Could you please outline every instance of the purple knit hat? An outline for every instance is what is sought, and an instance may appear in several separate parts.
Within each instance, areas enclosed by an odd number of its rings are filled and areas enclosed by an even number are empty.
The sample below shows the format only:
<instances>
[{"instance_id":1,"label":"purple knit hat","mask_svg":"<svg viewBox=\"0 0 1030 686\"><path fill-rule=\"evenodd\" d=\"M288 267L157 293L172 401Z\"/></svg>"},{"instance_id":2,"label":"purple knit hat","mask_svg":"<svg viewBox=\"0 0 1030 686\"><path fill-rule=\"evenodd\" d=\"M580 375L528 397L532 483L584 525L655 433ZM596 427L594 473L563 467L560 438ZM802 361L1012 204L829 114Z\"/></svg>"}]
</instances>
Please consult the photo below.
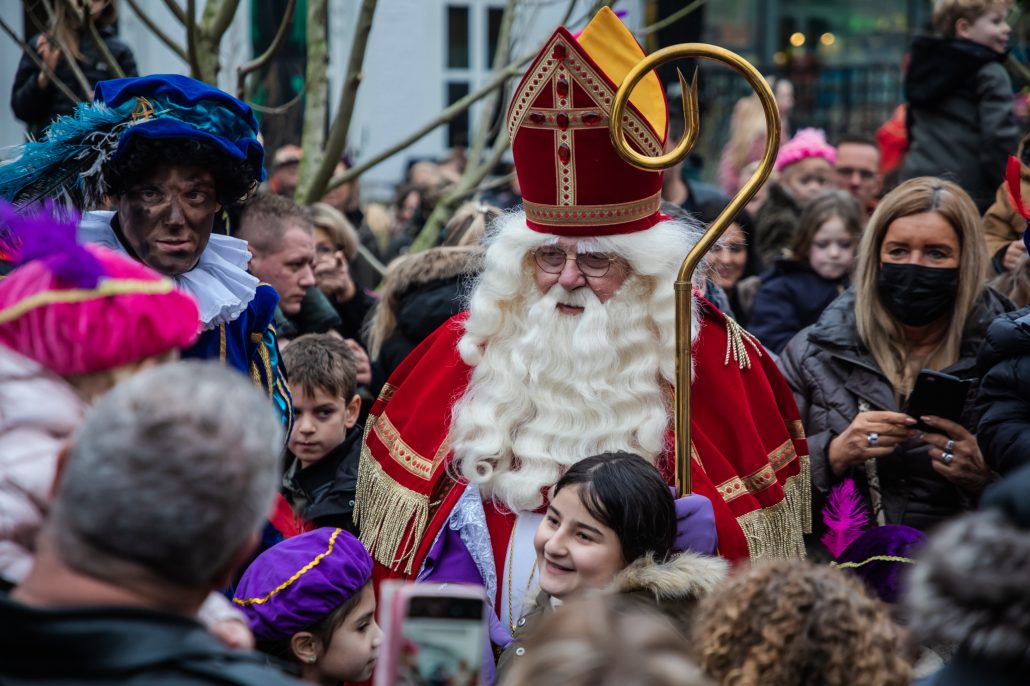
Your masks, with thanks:
<instances>
[{"instance_id":1,"label":"purple knit hat","mask_svg":"<svg viewBox=\"0 0 1030 686\"><path fill-rule=\"evenodd\" d=\"M250 629L258 641L272 641L284 639L325 619L371 580L372 560L357 538L342 529L322 528L284 540L257 557L245 571L235 592L233 603L246 615Z\"/></svg>"}]
</instances>

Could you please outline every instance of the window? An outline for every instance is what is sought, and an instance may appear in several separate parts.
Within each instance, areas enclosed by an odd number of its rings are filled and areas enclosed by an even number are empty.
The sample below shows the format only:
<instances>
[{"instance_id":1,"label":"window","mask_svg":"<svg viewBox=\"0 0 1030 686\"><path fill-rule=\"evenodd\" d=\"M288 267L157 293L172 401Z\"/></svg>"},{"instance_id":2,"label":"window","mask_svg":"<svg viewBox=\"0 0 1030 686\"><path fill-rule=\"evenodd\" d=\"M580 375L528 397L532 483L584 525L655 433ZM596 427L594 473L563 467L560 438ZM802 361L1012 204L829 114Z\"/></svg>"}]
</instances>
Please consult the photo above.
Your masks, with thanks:
<instances>
[{"instance_id":1,"label":"window","mask_svg":"<svg viewBox=\"0 0 1030 686\"><path fill-rule=\"evenodd\" d=\"M460 6L447 6L447 67L453 69L468 69L470 65L469 34L469 8Z\"/></svg>"},{"instance_id":2,"label":"window","mask_svg":"<svg viewBox=\"0 0 1030 686\"><path fill-rule=\"evenodd\" d=\"M447 126L447 147L466 147L469 142L469 111L467 110L450 121ZM469 94L469 84L465 82L448 82L447 87L447 102L448 106Z\"/></svg>"}]
</instances>

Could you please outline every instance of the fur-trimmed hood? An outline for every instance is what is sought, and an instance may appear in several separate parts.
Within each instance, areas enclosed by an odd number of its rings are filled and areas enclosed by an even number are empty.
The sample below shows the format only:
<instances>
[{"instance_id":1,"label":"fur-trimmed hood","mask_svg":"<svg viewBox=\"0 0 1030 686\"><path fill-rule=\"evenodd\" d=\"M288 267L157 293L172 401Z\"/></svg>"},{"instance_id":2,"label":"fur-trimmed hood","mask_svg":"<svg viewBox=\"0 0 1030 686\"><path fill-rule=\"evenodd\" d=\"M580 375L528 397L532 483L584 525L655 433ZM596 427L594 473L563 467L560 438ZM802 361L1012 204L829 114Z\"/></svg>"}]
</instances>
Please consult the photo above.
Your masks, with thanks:
<instances>
[{"instance_id":1,"label":"fur-trimmed hood","mask_svg":"<svg viewBox=\"0 0 1030 686\"><path fill-rule=\"evenodd\" d=\"M645 593L653 597L659 604L667 601L686 600L696 600L709 594L728 575L728 564L724 558L705 556L685 551L662 563L658 563L650 556L639 558L617 574L606 589L606 593Z\"/></svg>"},{"instance_id":2,"label":"fur-trimmed hood","mask_svg":"<svg viewBox=\"0 0 1030 686\"><path fill-rule=\"evenodd\" d=\"M439 280L477 274L482 268L485 249L480 246L437 247L423 252L405 256L392 265L385 277L382 292L384 300L392 296L398 299L411 290Z\"/></svg>"}]
</instances>

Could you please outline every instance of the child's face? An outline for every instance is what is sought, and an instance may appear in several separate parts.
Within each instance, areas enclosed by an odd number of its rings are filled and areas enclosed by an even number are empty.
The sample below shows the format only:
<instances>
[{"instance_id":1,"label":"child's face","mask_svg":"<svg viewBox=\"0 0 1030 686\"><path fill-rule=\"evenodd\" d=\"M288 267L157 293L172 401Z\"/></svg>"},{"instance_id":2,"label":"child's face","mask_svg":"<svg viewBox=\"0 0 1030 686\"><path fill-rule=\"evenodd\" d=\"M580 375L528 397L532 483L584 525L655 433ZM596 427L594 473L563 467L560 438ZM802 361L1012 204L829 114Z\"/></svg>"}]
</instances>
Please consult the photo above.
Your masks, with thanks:
<instances>
[{"instance_id":1,"label":"child's face","mask_svg":"<svg viewBox=\"0 0 1030 686\"><path fill-rule=\"evenodd\" d=\"M712 279L717 285L724 289L731 289L744 273L748 254L745 236L737 223L732 223L727 229L720 240L708 253L708 258L713 268Z\"/></svg>"},{"instance_id":2,"label":"child's face","mask_svg":"<svg viewBox=\"0 0 1030 686\"><path fill-rule=\"evenodd\" d=\"M786 167L781 173L781 184L794 199L801 205L805 205L817 195L830 186L833 169L828 161L820 157L809 157Z\"/></svg>"},{"instance_id":3,"label":"child's face","mask_svg":"<svg viewBox=\"0 0 1030 686\"><path fill-rule=\"evenodd\" d=\"M614 531L590 515L580 499L578 486L567 486L561 490L551 503L535 534L534 544L537 551L540 589L555 597L564 598L582 589L602 587L611 581L614 576L626 566L619 539Z\"/></svg>"},{"instance_id":4,"label":"child's face","mask_svg":"<svg viewBox=\"0 0 1030 686\"><path fill-rule=\"evenodd\" d=\"M812 268L815 272L825 279L834 280L841 278L850 268L854 260L856 251L855 240L849 233L843 220L839 217L834 216L825 222L814 235L809 254L809 261Z\"/></svg>"},{"instance_id":5,"label":"child's face","mask_svg":"<svg viewBox=\"0 0 1030 686\"><path fill-rule=\"evenodd\" d=\"M334 631L330 640L316 666L321 682L335 681L361 682L370 678L376 663L383 634L375 619L376 602L372 584L367 584L361 592L361 597L357 605L349 613L342 624Z\"/></svg>"},{"instance_id":6,"label":"child's face","mask_svg":"<svg viewBox=\"0 0 1030 686\"><path fill-rule=\"evenodd\" d=\"M1003 52L1007 50L1011 28L1007 21L1007 8L1003 5L999 4L990 8L973 22L961 19L956 22L956 36L981 44L997 52Z\"/></svg>"},{"instance_id":7,"label":"child's face","mask_svg":"<svg viewBox=\"0 0 1030 686\"><path fill-rule=\"evenodd\" d=\"M289 450L297 457L303 468L316 463L345 440L347 432L356 422L360 408L360 397L356 395L348 402L324 389L316 388L313 394L299 387L293 393L294 409L294 424L288 445Z\"/></svg>"}]
</instances>

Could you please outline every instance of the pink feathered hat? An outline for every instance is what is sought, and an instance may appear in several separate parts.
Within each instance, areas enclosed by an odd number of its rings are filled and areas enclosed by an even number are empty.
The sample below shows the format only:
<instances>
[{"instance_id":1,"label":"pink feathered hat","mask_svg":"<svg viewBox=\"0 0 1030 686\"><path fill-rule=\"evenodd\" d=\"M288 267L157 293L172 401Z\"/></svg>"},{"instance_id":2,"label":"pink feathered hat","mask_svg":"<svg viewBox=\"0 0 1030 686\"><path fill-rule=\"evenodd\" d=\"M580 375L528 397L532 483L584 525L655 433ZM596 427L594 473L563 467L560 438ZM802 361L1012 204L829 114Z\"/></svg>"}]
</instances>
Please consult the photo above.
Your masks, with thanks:
<instances>
[{"instance_id":1,"label":"pink feathered hat","mask_svg":"<svg viewBox=\"0 0 1030 686\"><path fill-rule=\"evenodd\" d=\"M827 143L823 130L814 128L805 128L800 130L780 148L775 164L775 170L778 172L795 163L811 157L821 157L832 165L836 164L837 157L835 148Z\"/></svg>"},{"instance_id":2,"label":"pink feathered hat","mask_svg":"<svg viewBox=\"0 0 1030 686\"><path fill-rule=\"evenodd\" d=\"M77 216L60 218L54 206L48 205L40 214L20 215L5 203L0 203L0 251L12 255L17 268L0 281L0 343L62 376L108 370L191 345L199 333L199 313L193 298L177 289L172 281L136 261L100 246L80 246L75 239Z\"/></svg>"}]
</instances>

